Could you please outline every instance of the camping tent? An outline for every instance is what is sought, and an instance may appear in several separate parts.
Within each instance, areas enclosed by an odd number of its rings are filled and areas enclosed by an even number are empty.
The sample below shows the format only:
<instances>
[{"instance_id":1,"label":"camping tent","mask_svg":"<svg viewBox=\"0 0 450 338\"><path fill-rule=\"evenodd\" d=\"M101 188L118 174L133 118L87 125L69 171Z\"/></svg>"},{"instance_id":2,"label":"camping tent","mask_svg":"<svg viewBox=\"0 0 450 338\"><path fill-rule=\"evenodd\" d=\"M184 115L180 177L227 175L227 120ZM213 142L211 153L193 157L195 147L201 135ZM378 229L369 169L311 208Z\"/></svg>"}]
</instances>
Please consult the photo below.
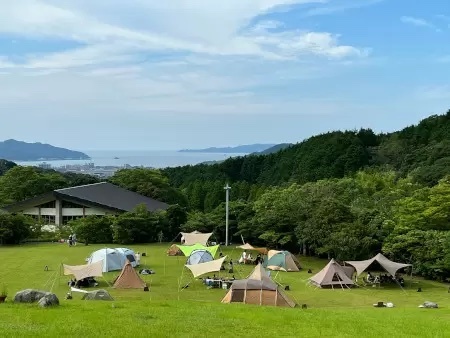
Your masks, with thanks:
<instances>
[{"instance_id":1,"label":"camping tent","mask_svg":"<svg viewBox=\"0 0 450 338\"><path fill-rule=\"evenodd\" d=\"M270 270L278 270L290 272L298 272L301 267L299 262L294 255L287 251L282 251L270 250L268 253L268 258L266 262L265 261L265 266Z\"/></svg>"},{"instance_id":2,"label":"camping tent","mask_svg":"<svg viewBox=\"0 0 450 338\"><path fill-rule=\"evenodd\" d=\"M96 290L85 293L83 297L82 296L82 300L114 300L111 295L107 291L103 289L98 289L100 290Z\"/></svg>"},{"instance_id":3,"label":"camping tent","mask_svg":"<svg viewBox=\"0 0 450 338\"><path fill-rule=\"evenodd\" d=\"M137 265L137 263L135 257L135 252L132 250L128 248L115 248L115 250L125 255L126 259L131 263L132 267L136 267Z\"/></svg>"},{"instance_id":4,"label":"camping tent","mask_svg":"<svg viewBox=\"0 0 450 338\"><path fill-rule=\"evenodd\" d=\"M224 261L227 256L226 256L219 259L192 265L185 265L192 273L194 277L195 278L210 272L216 272L220 271Z\"/></svg>"},{"instance_id":5,"label":"camping tent","mask_svg":"<svg viewBox=\"0 0 450 338\"><path fill-rule=\"evenodd\" d=\"M334 259L330 259L332 260L319 272L315 275L309 279L310 283L319 287L331 287L338 286L342 287L344 286L349 287L354 285L354 283L347 275L342 266L337 263Z\"/></svg>"},{"instance_id":6,"label":"camping tent","mask_svg":"<svg viewBox=\"0 0 450 338\"><path fill-rule=\"evenodd\" d=\"M63 264L64 271L64 275L74 275L77 280L81 280L86 278L89 277L101 277L104 275L102 274L103 268L103 262L101 259L100 261L90 264L74 266Z\"/></svg>"},{"instance_id":7,"label":"camping tent","mask_svg":"<svg viewBox=\"0 0 450 338\"><path fill-rule=\"evenodd\" d=\"M391 261L380 253L370 259L362 261L346 261L346 263L352 265L356 270L358 276L367 269L374 263L376 262L383 268L392 276L395 277L397 271L403 268L412 266L411 264L407 264L399 263Z\"/></svg>"},{"instance_id":8,"label":"camping tent","mask_svg":"<svg viewBox=\"0 0 450 338\"><path fill-rule=\"evenodd\" d=\"M192 265L209 262L214 260L214 259L210 252L206 250L194 250L188 258L186 264L187 265Z\"/></svg>"},{"instance_id":9,"label":"camping tent","mask_svg":"<svg viewBox=\"0 0 450 338\"><path fill-rule=\"evenodd\" d=\"M189 257L192 253L193 251L200 250L205 250L209 252L214 258L219 248L219 245L213 246L208 247L200 244L195 244L193 245L178 245L178 248L182 251L185 256Z\"/></svg>"},{"instance_id":10,"label":"camping tent","mask_svg":"<svg viewBox=\"0 0 450 338\"><path fill-rule=\"evenodd\" d=\"M274 283L260 264L258 264L255 268L250 276L246 279L234 281L229 291L222 300L222 303L226 303L239 302L249 304L295 307L295 303L284 294L280 289L277 284Z\"/></svg>"},{"instance_id":11,"label":"camping tent","mask_svg":"<svg viewBox=\"0 0 450 338\"><path fill-rule=\"evenodd\" d=\"M202 244L202 245L206 246L209 239L211 237L212 233L200 233L196 232L190 233L183 233L182 231L182 243L185 245Z\"/></svg>"},{"instance_id":12,"label":"camping tent","mask_svg":"<svg viewBox=\"0 0 450 338\"><path fill-rule=\"evenodd\" d=\"M127 289L133 288L138 289L143 288L147 285L146 284L140 277L137 273L133 268L130 262L127 262L123 268L120 274L115 281L113 286L114 288Z\"/></svg>"},{"instance_id":13,"label":"camping tent","mask_svg":"<svg viewBox=\"0 0 450 338\"><path fill-rule=\"evenodd\" d=\"M117 270L121 270L125 264L127 260L126 256L121 252L114 249L109 248L105 248L96 251L92 253L88 260L88 263L91 264L95 263L99 261L103 261L103 272L105 272Z\"/></svg>"},{"instance_id":14,"label":"camping tent","mask_svg":"<svg viewBox=\"0 0 450 338\"><path fill-rule=\"evenodd\" d=\"M248 243L246 243L242 245L235 247L237 248L248 251L256 251L264 255L266 255L268 251L267 252L267 248L263 247L254 247L250 244Z\"/></svg>"},{"instance_id":15,"label":"camping tent","mask_svg":"<svg viewBox=\"0 0 450 338\"><path fill-rule=\"evenodd\" d=\"M180 249L176 244L172 244L168 250L167 251L167 255L170 256L182 256L184 255L182 251Z\"/></svg>"}]
</instances>

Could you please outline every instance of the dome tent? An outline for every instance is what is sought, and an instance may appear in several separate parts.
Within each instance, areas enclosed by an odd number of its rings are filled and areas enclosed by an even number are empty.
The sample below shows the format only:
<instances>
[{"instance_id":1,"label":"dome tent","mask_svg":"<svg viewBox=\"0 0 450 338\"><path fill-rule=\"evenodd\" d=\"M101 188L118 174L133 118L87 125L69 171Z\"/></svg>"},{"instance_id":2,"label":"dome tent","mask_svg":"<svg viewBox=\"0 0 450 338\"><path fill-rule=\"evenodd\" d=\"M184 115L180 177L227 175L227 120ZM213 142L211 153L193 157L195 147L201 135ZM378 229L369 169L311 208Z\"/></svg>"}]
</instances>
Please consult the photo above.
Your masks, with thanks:
<instances>
[{"instance_id":1,"label":"dome tent","mask_svg":"<svg viewBox=\"0 0 450 338\"><path fill-rule=\"evenodd\" d=\"M137 263L135 257L135 252L132 250L128 248L116 248L114 249L122 253L131 264L133 268L137 266Z\"/></svg>"},{"instance_id":2,"label":"dome tent","mask_svg":"<svg viewBox=\"0 0 450 338\"><path fill-rule=\"evenodd\" d=\"M298 272L301 268L300 264L297 258L292 254L288 251L284 251L270 250L268 253L268 259L265 263L265 267L270 270L284 271L289 272Z\"/></svg>"},{"instance_id":3,"label":"dome tent","mask_svg":"<svg viewBox=\"0 0 450 338\"><path fill-rule=\"evenodd\" d=\"M95 263L99 261L103 261L103 272L115 271L116 270L121 270L125 264L127 260L126 256L121 252L115 249L108 248L104 248L96 251L92 253L88 260L88 263L91 264Z\"/></svg>"},{"instance_id":4,"label":"dome tent","mask_svg":"<svg viewBox=\"0 0 450 338\"><path fill-rule=\"evenodd\" d=\"M190 255L187 260L186 265L192 265L209 262L214 260L213 256L212 255L209 251L202 249L200 250L194 250Z\"/></svg>"}]
</instances>

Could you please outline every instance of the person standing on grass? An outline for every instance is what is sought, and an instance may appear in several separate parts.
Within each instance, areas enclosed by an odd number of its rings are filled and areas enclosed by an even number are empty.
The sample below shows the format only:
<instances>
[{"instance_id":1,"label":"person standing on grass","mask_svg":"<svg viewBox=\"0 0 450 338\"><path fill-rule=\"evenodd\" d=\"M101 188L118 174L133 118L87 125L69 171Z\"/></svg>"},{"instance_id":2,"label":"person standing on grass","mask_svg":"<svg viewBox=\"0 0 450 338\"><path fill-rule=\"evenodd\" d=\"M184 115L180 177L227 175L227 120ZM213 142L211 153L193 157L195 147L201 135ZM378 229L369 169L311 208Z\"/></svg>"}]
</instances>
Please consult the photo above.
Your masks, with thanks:
<instances>
[{"instance_id":1,"label":"person standing on grass","mask_svg":"<svg viewBox=\"0 0 450 338\"><path fill-rule=\"evenodd\" d=\"M77 241L75 232L72 236L72 241L74 246L76 246Z\"/></svg>"},{"instance_id":2,"label":"person standing on grass","mask_svg":"<svg viewBox=\"0 0 450 338\"><path fill-rule=\"evenodd\" d=\"M139 252L138 251L135 255L136 265L139 266L140 266L140 258L141 256Z\"/></svg>"},{"instance_id":3,"label":"person standing on grass","mask_svg":"<svg viewBox=\"0 0 450 338\"><path fill-rule=\"evenodd\" d=\"M72 246L72 235L69 235L68 240L69 246Z\"/></svg>"}]
</instances>

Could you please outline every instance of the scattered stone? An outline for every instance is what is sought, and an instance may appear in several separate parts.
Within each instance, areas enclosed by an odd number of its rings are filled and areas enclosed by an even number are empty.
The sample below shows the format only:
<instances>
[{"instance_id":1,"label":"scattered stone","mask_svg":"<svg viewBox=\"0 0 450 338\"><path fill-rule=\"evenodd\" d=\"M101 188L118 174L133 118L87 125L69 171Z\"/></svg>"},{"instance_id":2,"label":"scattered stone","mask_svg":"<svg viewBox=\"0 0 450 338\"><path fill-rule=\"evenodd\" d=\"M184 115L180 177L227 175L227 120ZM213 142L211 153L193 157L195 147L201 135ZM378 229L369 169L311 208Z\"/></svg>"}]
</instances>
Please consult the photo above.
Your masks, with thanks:
<instances>
[{"instance_id":1,"label":"scattered stone","mask_svg":"<svg viewBox=\"0 0 450 338\"><path fill-rule=\"evenodd\" d=\"M48 294L41 298L38 302L38 306L45 308L46 307L54 306L59 305L59 300L56 295L52 293L48 293Z\"/></svg>"},{"instance_id":2,"label":"scattered stone","mask_svg":"<svg viewBox=\"0 0 450 338\"><path fill-rule=\"evenodd\" d=\"M38 302L38 305L42 307L46 307L55 305L59 305L59 300L55 294L49 292L32 289L28 289L17 292L14 298L14 303L31 303Z\"/></svg>"},{"instance_id":3,"label":"scattered stone","mask_svg":"<svg viewBox=\"0 0 450 338\"><path fill-rule=\"evenodd\" d=\"M438 304L433 302L427 301L426 301L421 305L418 307L425 308L438 308Z\"/></svg>"}]
</instances>

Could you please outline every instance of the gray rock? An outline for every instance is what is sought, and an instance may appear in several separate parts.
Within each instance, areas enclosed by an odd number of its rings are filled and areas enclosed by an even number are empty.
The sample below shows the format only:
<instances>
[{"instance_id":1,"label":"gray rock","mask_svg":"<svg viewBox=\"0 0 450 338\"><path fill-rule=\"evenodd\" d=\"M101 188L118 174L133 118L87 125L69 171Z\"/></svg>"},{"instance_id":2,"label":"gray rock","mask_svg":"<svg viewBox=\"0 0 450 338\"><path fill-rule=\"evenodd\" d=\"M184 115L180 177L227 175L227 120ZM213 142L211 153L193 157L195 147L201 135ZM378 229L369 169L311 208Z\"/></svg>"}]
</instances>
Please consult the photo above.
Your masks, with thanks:
<instances>
[{"instance_id":1,"label":"gray rock","mask_svg":"<svg viewBox=\"0 0 450 338\"><path fill-rule=\"evenodd\" d=\"M38 306L42 307L46 307L59 305L59 300L56 295L52 293L48 293L48 294L41 298L38 302Z\"/></svg>"},{"instance_id":2,"label":"gray rock","mask_svg":"<svg viewBox=\"0 0 450 338\"><path fill-rule=\"evenodd\" d=\"M424 307L427 308L438 308L438 304L433 302L427 301L426 300L423 304Z\"/></svg>"},{"instance_id":3,"label":"gray rock","mask_svg":"<svg viewBox=\"0 0 450 338\"><path fill-rule=\"evenodd\" d=\"M59 300L55 294L49 292L32 289L28 289L17 292L14 298L14 302L19 303L31 303L38 302L39 306L44 307L55 305L59 305Z\"/></svg>"}]
</instances>

